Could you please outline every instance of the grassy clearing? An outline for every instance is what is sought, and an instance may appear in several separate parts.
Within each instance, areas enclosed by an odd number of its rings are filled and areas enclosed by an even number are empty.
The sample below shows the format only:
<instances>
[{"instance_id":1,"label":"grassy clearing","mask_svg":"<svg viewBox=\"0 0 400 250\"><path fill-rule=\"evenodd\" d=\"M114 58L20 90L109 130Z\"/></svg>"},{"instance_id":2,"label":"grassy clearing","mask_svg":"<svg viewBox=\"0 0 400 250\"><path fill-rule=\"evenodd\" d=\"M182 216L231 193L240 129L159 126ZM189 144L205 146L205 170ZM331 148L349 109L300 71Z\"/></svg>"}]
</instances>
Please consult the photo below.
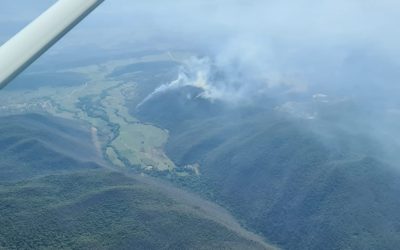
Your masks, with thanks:
<instances>
[{"instance_id":1,"label":"grassy clearing","mask_svg":"<svg viewBox=\"0 0 400 250\"><path fill-rule=\"evenodd\" d=\"M120 127L120 134L112 143L113 146L118 149L121 155L130 162L136 165L140 165L149 168L149 167L163 171L168 170L172 170L175 166L173 162L166 156L163 150L163 147L168 138L168 133L165 131L150 125L138 124L127 124Z\"/></svg>"}]
</instances>

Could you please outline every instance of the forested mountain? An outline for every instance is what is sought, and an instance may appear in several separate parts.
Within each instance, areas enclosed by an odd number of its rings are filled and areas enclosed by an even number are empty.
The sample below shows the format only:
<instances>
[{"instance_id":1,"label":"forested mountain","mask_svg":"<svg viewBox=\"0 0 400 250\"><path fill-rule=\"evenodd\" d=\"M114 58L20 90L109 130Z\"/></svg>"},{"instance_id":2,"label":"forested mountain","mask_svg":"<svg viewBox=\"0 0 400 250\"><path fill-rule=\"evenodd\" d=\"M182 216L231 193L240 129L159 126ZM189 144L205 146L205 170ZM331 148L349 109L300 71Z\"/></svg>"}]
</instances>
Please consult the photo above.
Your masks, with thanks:
<instances>
[{"instance_id":1,"label":"forested mountain","mask_svg":"<svg viewBox=\"0 0 400 250\"><path fill-rule=\"evenodd\" d=\"M0 125L0 171L1 175L0 186L0 248L9 249L227 249L264 249L268 247L258 239L241 233L243 229L232 229L210 212L213 205L205 205L197 198L181 199L183 194L174 189L136 175L116 172L107 168L97 154L89 128L80 123L38 115L1 116ZM194 204L190 199L197 200L200 206Z\"/></svg>"},{"instance_id":2,"label":"forested mountain","mask_svg":"<svg viewBox=\"0 0 400 250\"><path fill-rule=\"evenodd\" d=\"M274 243L286 249L396 249L400 242L399 232L400 218L397 209L400 205L400 174L394 166L388 164L377 141L361 133L361 129L350 131L343 129L343 124L338 118L345 119L346 112L338 116L338 106L324 107L324 117L317 119L303 119L282 113L270 106L225 107L221 102L209 102L202 98L187 99L186 95L200 90L183 88L160 94L136 109L136 114L144 120L169 129L171 135L167 148L168 155L179 165L200 164L201 182L212 189L211 197L228 207L251 228L257 230ZM193 185L190 187L199 191L198 186ZM348 108L343 110L352 111Z\"/></svg>"}]
</instances>

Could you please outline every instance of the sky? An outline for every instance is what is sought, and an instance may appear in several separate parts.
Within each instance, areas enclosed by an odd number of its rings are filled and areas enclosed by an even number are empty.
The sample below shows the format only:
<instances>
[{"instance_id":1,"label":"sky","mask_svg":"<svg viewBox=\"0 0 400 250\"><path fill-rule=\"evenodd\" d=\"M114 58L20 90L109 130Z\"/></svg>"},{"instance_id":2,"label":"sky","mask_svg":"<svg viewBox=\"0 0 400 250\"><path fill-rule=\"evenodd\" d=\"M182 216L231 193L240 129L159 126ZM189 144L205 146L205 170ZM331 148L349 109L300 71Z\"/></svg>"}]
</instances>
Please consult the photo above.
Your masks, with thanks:
<instances>
[{"instance_id":1,"label":"sky","mask_svg":"<svg viewBox=\"0 0 400 250\"><path fill-rule=\"evenodd\" d=\"M321 47L330 48L336 46L348 46L352 45L373 47L386 50L394 50L398 53L397 45L400 41L400 36L396 30L399 19L400 2L393 0L300 0L296 1L248 0L172 0L168 1L158 0L139 1L125 0L106 0L104 4L95 12L68 37L66 43L79 43L75 37L82 37L84 32L91 36L85 41L96 42L105 46L115 46L120 43L132 43L148 39L152 40L156 37L162 37L165 43L169 41L185 41L192 44L209 45L219 48L224 47L227 42L231 43L244 37L251 41L296 43L303 47ZM54 0L2 0L0 4L0 23L2 27L0 35L4 39L23 24L31 20L48 6L55 2Z\"/></svg>"}]
</instances>

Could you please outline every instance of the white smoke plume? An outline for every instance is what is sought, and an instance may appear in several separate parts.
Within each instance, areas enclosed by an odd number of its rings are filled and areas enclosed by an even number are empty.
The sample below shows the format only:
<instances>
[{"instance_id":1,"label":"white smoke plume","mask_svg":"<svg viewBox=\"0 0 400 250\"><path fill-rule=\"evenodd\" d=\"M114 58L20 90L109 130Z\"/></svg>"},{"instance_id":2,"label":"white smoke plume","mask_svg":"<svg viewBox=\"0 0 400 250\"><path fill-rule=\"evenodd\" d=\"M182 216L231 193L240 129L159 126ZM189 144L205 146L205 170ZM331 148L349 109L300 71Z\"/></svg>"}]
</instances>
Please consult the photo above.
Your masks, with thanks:
<instances>
[{"instance_id":1,"label":"white smoke plume","mask_svg":"<svg viewBox=\"0 0 400 250\"><path fill-rule=\"evenodd\" d=\"M237 101L244 97L240 94L241 90L233 87L234 85L224 81L216 79L215 74L216 74L215 63L210 58L206 57L200 58L196 57L192 57L181 66L177 77L174 81L162 85L142 101L138 106L140 106L155 96L164 92L189 86L197 88L201 90L201 93L194 98L203 98L211 101L220 100L232 102Z\"/></svg>"},{"instance_id":2,"label":"white smoke plume","mask_svg":"<svg viewBox=\"0 0 400 250\"><path fill-rule=\"evenodd\" d=\"M283 74L276 70L270 70L274 68L255 59L259 53L247 51L247 56L243 56L243 51L233 47L227 47L225 50L220 52L218 56L213 59L209 57L192 57L183 63L179 70L178 76L174 81L162 85L142 101L138 106L146 102L155 96L167 91L174 90L188 86L194 87L203 90L196 98L202 98L210 100L212 102L216 100L223 101L231 104L246 103L251 102L252 98L266 94L270 91L278 88L282 91L289 93L294 92L305 92L308 86L295 77Z\"/></svg>"}]
</instances>

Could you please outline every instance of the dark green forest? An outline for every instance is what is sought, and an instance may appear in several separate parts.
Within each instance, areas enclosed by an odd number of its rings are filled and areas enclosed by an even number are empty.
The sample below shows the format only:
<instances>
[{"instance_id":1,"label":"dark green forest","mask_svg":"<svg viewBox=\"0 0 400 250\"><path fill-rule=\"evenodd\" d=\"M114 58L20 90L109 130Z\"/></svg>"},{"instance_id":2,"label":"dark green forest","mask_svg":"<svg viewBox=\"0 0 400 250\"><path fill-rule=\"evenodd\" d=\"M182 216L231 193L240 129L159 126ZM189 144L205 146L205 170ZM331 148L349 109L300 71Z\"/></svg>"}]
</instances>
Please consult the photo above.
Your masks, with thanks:
<instances>
[{"instance_id":1,"label":"dark green forest","mask_svg":"<svg viewBox=\"0 0 400 250\"><path fill-rule=\"evenodd\" d=\"M397 249L400 244L400 214L397 210L400 206L400 174L396 167L388 162L379 143L358 131L342 129L346 122L354 122L354 117L350 121L343 116L338 117L338 107L326 107L325 117L319 121L297 119L277 112L271 108L249 107L231 108L217 102L211 103L201 98L189 100L185 97L187 93L197 93L196 89L185 88L158 95L135 111L137 116L144 120L169 129L171 136L167 146L168 155L180 166L197 163L201 166L201 177L191 181L177 180L181 185L202 194L227 207L248 226L265 236L271 242L286 249ZM351 112L348 105L345 115Z\"/></svg>"},{"instance_id":2,"label":"dark green forest","mask_svg":"<svg viewBox=\"0 0 400 250\"><path fill-rule=\"evenodd\" d=\"M89 129L82 124L60 119L51 118L37 115L2 117L0 121L0 177L0 249L7 249L265 249L260 244L242 237L211 219L212 215L201 212L194 206L176 197L172 198L161 189L136 178L106 169L95 155L95 151L90 140Z\"/></svg>"}]
</instances>

